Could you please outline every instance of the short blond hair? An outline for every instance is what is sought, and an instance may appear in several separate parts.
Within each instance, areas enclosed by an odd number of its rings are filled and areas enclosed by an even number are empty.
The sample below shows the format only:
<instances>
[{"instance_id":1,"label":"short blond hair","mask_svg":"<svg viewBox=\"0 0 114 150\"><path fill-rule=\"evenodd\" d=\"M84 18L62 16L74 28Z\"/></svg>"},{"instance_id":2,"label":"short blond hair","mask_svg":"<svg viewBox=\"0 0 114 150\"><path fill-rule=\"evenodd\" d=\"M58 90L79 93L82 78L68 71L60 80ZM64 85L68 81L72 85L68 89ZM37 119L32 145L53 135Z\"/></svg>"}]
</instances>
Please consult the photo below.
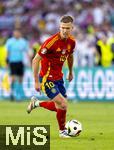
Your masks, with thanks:
<instances>
[{"instance_id":1,"label":"short blond hair","mask_svg":"<svg viewBox=\"0 0 114 150\"><path fill-rule=\"evenodd\" d=\"M69 22L73 23L74 20L72 16L68 15L65 15L61 17L60 22L65 23L69 23Z\"/></svg>"}]
</instances>

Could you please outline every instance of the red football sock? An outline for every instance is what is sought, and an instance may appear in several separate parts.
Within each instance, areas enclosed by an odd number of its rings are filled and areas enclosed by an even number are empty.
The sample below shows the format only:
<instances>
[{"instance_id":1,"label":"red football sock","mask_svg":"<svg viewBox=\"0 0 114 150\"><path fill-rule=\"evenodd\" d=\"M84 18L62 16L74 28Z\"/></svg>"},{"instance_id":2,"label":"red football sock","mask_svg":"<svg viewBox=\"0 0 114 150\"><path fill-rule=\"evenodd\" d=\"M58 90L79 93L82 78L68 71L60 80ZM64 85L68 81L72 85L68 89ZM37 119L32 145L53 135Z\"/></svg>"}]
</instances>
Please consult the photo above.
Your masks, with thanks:
<instances>
[{"instance_id":1,"label":"red football sock","mask_svg":"<svg viewBox=\"0 0 114 150\"><path fill-rule=\"evenodd\" d=\"M42 107L52 111L57 111L56 106L55 108L55 103L52 101L43 101L45 102L40 102L39 106L40 104L40 107Z\"/></svg>"},{"instance_id":2,"label":"red football sock","mask_svg":"<svg viewBox=\"0 0 114 150\"><path fill-rule=\"evenodd\" d=\"M58 122L59 126L59 130L64 130L65 129L66 115L66 110L58 109L57 110L57 115L56 115Z\"/></svg>"}]
</instances>

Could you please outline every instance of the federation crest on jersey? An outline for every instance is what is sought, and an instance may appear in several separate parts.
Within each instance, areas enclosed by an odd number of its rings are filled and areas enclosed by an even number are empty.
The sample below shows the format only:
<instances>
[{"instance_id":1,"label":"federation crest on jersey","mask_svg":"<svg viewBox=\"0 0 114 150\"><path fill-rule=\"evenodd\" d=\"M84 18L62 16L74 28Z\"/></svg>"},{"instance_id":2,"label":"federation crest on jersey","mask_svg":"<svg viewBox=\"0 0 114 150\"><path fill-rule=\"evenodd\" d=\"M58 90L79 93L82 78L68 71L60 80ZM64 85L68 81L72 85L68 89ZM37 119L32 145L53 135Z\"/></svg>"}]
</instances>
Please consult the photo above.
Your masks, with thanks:
<instances>
[{"instance_id":1,"label":"federation crest on jersey","mask_svg":"<svg viewBox=\"0 0 114 150\"><path fill-rule=\"evenodd\" d=\"M44 47L41 51L41 54L46 54L47 53L47 49L45 48Z\"/></svg>"},{"instance_id":2,"label":"federation crest on jersey","mask_svg":"<svg viewBox=\"0 0 114 150\"><path fill-rule=\"evenodd\" d=\"M62 54L65 54L66 53L66 49L63 49L62 52Z\"/></svg>"},{"instance_id":3,"label":"federation crest on jersey","mask_svg":"<svg viewBox=\"0 0 114 150\"><path fill-rule=\"evenodd\" d=\"M51 91L52 93L56 93L56 89L54 88L52 88Z\"/></svg>"}]
</instances>

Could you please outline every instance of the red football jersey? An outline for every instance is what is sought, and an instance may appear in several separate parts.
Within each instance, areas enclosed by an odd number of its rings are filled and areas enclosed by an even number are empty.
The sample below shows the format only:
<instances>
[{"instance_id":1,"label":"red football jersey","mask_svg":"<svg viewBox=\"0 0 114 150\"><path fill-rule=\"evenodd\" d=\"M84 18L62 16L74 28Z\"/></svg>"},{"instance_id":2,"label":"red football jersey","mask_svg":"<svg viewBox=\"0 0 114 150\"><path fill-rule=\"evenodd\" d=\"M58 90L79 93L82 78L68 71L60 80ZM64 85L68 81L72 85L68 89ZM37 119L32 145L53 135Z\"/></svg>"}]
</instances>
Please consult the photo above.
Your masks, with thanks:
<instances>
[{"instance_id":1,"label":"red football jersey","mask_svg":"<svg viewBox=\"0 0 114 150\"><path fill-rule=\"evenodd\" d=\"M39 51L38 50L38 54L42 57L41 61L41 65L40 76L43 77L44 77L49 80L54 81L62 79L63 76L62 69L63 64L68 56L73 53L73 51L75 47L75 38L74 40L73 36L69 36L69 38L67 39L61 39L60 34L61 33L58 33L54 35L45 41L42 45Z\"/></svg>"}]
</instances>

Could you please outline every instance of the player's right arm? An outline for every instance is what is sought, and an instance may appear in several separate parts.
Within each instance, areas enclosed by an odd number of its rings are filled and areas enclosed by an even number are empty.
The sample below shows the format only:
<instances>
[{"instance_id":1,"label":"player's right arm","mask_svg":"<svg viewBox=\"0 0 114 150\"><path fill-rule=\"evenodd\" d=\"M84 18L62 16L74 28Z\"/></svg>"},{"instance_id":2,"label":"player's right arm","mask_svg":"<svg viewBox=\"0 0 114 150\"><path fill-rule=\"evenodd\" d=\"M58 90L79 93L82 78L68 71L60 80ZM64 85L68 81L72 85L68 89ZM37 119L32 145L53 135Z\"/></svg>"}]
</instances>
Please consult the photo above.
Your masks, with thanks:
<instances>
[{"instance_id":1,"label":"player's right arm","mask_svg":"<svg viewBox=\"0 0 114 150\"><path fill-rule=\"evenodd\" d=\"M32 62L32 66L34 78L35 84L35 89L38 91L40 91L40 83L38 77L39 68L40 64L40 61L42 57L37 53L35 57L33 58Z\"/></svg>"},{"instance_id":2,"label":"player's right arm","mask_svg":"<svg viewBox=\"0 0 114 150\"><path fill-rule=\"evenodd\" d=\"M35 89L38 91L40 91L40 83L38 77L39 68L40 60L46 58L48 53L51 51L50 46L51 45L52 46L54 44L53 37L50 38L48 39L43 43L38 51L38 52L34 58L32 62L33 73L34 75L35 85ZM58 37L56 35L54 37Z\"/></svg>"}]
</instances>

